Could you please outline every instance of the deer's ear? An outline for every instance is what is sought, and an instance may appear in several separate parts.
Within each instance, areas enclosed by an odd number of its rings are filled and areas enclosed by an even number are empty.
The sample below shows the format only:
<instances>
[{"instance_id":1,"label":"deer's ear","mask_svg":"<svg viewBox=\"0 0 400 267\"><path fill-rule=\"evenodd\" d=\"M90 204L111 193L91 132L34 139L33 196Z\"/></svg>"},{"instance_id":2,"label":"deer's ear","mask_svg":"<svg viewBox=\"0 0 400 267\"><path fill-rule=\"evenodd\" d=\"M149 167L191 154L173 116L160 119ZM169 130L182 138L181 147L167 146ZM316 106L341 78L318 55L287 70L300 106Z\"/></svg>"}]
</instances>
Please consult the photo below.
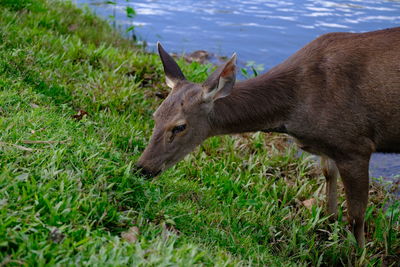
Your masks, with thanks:
<instances>
[{"instance_id":1,"label":"deer's ear","mask_svg":"<svg viewBox=\"0 0 400 267\"><path fill-rule=\"evenodd\" d=\"M185 78L181 70L178 65L172 57L167 53L159 42L157 44L159 55L161 59L166 77L166 83L170 88L174 88L177 84L180 81L185 80Z\"/></svg>"},{"instance_id":2,"label":"deer's ear","mask_svg":"<svg viewBox=\"0 0 400 267\"><path fill-rule=\"evenodd\" d=\"M235 83L236 79L236 53L234 53L229 61L215 70L202 85L203 89L203 99L206 101L214 101L217 99L222 98L228 96L231 92Z\"/></svg>"}]
</instances>

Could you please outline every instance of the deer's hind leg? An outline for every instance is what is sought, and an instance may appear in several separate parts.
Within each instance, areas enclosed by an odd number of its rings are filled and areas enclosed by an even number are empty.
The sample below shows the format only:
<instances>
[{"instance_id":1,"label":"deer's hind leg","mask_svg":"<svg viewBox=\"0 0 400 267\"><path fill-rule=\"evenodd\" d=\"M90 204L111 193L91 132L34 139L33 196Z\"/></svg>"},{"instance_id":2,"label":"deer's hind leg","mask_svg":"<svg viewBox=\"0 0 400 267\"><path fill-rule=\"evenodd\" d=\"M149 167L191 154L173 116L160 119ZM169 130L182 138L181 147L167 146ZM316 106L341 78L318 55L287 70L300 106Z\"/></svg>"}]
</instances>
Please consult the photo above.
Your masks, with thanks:
<instances>
[{"instance_id":1,"label":"deer's hind leg","mask_svg":"<svg viewBox=\"0 0 400 267\"><path fill-rule=\"evenodd\" d=\"M333 219L337 218L338 207L337 206L337 180L339 177L339 171L334 161L333 160L323 156L321 158L321 164L322 170L326 180L326 185L327 207L327 211L330 216L331 214Z\"/></svg>"},{"instance_id":2,"label":"deer's hind leg","mask_svg":"<svg viewBox=\"0 0 400 267\"><path fill-rule=\"evenodd\" d=\"M368 170L370 154L368 157L359 156L352 159L348 159L344 161L336 161L337 167L343 182L346 195L348 214L348 218L354 234L359 246L364 247L365 240L364 237L364 218L368 200L369 178Z\"/></svg>"}]
</instances>

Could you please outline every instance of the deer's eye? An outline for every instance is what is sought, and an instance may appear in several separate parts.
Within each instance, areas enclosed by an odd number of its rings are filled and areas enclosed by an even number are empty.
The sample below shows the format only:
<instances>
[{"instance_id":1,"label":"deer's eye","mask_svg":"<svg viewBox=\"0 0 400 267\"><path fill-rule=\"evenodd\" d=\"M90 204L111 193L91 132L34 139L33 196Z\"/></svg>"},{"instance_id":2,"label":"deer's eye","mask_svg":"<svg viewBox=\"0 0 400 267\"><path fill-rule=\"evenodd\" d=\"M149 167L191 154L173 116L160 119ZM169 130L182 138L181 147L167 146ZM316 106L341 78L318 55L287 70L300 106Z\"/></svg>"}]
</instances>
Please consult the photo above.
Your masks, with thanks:
<instances>
[{"instance_id":1,"label":"deer's eye","mask_svg":"<svg viewBox=\"0 0 400 267\"><path fill-rule=\"evenodd\" d=\"M182 124L182 125L175 126L172 130L172 134L174 135L183 131L186 129L186 124Z\"/></svg>"}]
</instances>

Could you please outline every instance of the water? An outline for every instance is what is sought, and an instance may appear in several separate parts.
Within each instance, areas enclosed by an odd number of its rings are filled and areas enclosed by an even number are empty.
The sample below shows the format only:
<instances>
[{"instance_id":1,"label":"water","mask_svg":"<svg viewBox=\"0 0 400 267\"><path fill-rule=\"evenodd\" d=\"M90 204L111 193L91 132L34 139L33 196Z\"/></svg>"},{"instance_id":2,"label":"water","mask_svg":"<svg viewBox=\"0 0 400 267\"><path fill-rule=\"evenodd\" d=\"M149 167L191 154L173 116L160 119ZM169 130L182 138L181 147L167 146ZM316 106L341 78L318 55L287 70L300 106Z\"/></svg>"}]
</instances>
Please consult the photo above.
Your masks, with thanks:
<instances>
[{"instance_id":1,"label":"water","mask_svg":"<svg viewBox=\"0 0 400 267\"><path fill-rule=\"evenodd\" d=\"M361 1L354 0L340 1L302 1L288 0L284 1L240 0L210 1L202 0L114 0L117 5L110 5L100 0L74 0L80 5L88 4L95 13L105 18L115 14L115 21L123 30L135 24L135 34L147 42L150 50L154 50L156 42L160 41L169 52L188 53L197 50L205 50L218 55L230 56L233 52L237 52L239 61L243 64L247 62L255 62L266 70L281 62L307 43L324 33L337 31L356 32L362 32L400 26L400 0L382 1L369 0ZM372 158L370 172L371 176L377 177L382 176L391 179L400 174L400 156L396 155L375 153ZM138 15L133 19L127 18L125 10L127 6L133 7Z\"/></svg>"}]
</instances>

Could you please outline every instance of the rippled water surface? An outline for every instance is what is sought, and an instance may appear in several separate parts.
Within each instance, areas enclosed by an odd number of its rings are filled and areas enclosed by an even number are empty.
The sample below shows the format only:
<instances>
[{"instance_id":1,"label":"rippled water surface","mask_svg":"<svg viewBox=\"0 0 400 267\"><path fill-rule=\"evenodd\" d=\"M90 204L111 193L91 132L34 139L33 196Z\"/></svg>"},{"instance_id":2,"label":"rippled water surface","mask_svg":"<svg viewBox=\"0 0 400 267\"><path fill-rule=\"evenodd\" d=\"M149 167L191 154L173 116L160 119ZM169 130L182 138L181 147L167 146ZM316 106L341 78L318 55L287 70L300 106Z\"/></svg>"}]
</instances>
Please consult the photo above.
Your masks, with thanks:
<instances>
[{"instance_id":1,"label":"rippled water surface","mask_svg":"<svg viewBox=\"0 0 400 267\"><path fill-rule=\"evenodd\" d=\"M148 43L149 49L153 50L156 42L160 40L169 52L190 52L201 49L206 50L215 54L228 56L234 52L238 52L238 58L241 63L252 61L263 65L265 70L281 62L304 45L318 36L324 33L336 31L361 32L400 26L400 0L384 1L309 1L298 1L290 0L286 1L236 0L213 1L199 0L130 0L114 0L117 5L110 5L100 0L74 0L80 5L86 4L99 15L107 18L111 15L115 15L116 23L125 29L135 24L135 34ZM375 154L371 163L371 175L376 176L394 177L400 174L400 156ZM126 6L133 7L138 15L133 19L126 18Z\"/></svg>"}]
</instances>

